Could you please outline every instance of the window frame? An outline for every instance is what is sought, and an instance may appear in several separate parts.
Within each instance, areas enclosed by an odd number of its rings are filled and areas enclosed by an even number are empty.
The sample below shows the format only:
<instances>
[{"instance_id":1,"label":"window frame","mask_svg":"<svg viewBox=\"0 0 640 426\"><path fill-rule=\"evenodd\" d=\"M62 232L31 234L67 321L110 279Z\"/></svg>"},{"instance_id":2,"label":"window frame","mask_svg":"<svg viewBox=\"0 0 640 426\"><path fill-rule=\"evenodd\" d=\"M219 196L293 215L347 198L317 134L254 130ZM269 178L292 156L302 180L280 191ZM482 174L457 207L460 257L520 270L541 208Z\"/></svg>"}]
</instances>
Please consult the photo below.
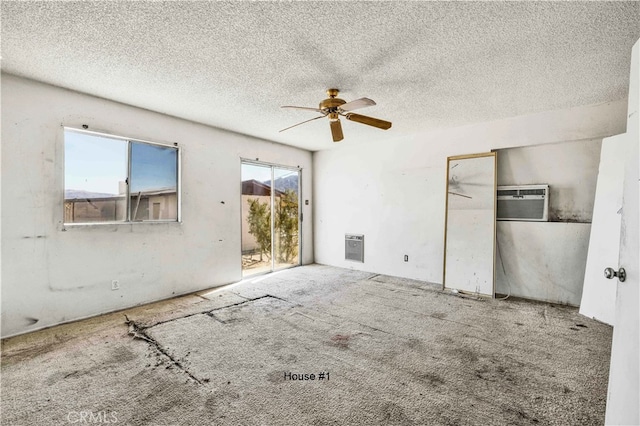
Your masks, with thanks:
<instances>
[{"instance_id":1,"label":"window frame","mask_svg":"<svg viewBox=\"0 0 640 426\"><path fill-rule=\"evenodd\" d=\"M176 143L165 143L146 140L138 138L127 137L104 132L66 126L62 126L63 132L62 179L63 183L62 188L63 195L62 210L63 215L62 222L63 227L113 225L152 224L165 223L182 223L182 147ZM125 195L126 199L126 216L124 220L120 221L73 222L65 222L64 205L65 207L66 171L67 164L65 160L66 142L66 132L71 132L117 140L126 142L126 163L125 167L127 174L125 181L126 191ZM132 220L131 203L131 156L133 142L166 148L176 149L176 191L177 215L176 219L166 219Z\"/></svg>"}]
</instances>

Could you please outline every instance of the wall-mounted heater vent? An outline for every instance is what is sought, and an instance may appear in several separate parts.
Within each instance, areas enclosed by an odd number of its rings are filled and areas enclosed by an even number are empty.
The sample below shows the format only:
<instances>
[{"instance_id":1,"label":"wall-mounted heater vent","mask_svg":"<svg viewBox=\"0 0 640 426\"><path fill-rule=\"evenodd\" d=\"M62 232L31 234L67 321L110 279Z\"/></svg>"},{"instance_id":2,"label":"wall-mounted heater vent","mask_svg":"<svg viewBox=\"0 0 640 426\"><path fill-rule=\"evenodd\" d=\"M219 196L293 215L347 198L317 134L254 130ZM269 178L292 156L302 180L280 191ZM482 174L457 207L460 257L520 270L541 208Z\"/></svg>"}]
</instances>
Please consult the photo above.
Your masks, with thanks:
<instances>
[{"instance_id":1,"label":"wall-mounted heater vent","mask_svg":"<svg viewBox=\"0 0 640 426\"><path fill-rule=\"evenodd\" d=\"M548 221L549 185L525 185L521 186L497 186L497 220L528 221Z\"/></svg>"},{"instance_id":2,"label":"wall-mounted heater vent","mask_svg":"<svg viewBox=\"0 0 640 426\"><path fill-rule=\"evenodd\" d=\"M364 262L364 235L345 234L345 259L360 262Z\"/></svg>"}]
</instances>

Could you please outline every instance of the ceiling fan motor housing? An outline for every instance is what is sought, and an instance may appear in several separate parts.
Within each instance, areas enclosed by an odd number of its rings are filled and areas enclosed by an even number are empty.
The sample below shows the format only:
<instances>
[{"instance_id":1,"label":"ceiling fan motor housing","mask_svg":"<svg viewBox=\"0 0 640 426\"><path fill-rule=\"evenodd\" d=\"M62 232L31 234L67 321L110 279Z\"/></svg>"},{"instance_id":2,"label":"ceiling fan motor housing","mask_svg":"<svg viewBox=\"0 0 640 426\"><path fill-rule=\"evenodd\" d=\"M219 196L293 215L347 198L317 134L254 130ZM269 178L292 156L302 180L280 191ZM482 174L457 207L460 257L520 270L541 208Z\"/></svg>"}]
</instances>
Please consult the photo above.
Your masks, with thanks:
<instances>
[{"instance_id":1,"label":"ceiling fan motor housing","mask_svg":"<svg viewBox=\"0 0 640 426\"><path fill-rule=\"evenodd\" d=\"M326 109L330 112L337 112L337 108L341 105L345 104L347 102L342 99L338 98L328 98L322 101L321 101L319 105L319 109L324 110Z\"/></svg>"},{"instance_id":2,"label":"ceiling fan motor housing","mask_svg":"<svg viewBox=\"0 0 640 426\"><path fill-rule=\"evenodd\" d=\"M326 90L328 98L320 102L318 109L306 107L288 106L283 106L283 108L293 108L316 111L322 115L286 128L281 130L281 132L305 123L325 117L329 117L331 131L334 143L343 139L343 134L339 116L342 115L348 120L357 122L385 130L390 128L392 123L384 120L352 113L353 110L370 106L377 104L369 98L362 98L349 102L337 97L339 90L334 88Z\"/></svg>"},{"instance_id":3,"label":"ceiling fan motor housing","mask_svg":"<svg viewBox=\"0 0 640 426\"><path fill-rule=\"evenodd\" d=\"M339 121L338 112L339 112L338 107L346 103L344 100L336 97L340 90L333 88L326 90L326 94L330 97L320 102L319 109L323 111L328 114L331 121Z\"/></svg>"}]
</instances>

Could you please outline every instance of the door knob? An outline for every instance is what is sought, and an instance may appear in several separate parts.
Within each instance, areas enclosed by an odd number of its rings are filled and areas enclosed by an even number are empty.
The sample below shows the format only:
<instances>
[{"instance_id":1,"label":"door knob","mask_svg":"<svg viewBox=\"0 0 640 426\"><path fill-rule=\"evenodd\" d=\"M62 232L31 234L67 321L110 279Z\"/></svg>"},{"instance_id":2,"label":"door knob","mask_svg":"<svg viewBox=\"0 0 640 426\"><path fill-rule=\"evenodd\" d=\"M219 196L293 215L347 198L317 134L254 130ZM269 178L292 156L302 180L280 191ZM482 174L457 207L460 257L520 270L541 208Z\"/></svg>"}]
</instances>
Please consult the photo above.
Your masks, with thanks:
<instances>
[{"instance_id":1,"label":"door knob","mask_svg":"<svg viewBox=\"0 0 640 426\"><path fill-rule=\"evenodd\" d=\"M610 279L614 279L612 278L617 277L620 282L624 282L626 278L626 272L624 268L620 268L619 271L616 271L612 268L609 267L604 270L604 274L605 278Z\"/></svg>"}]
</instances>

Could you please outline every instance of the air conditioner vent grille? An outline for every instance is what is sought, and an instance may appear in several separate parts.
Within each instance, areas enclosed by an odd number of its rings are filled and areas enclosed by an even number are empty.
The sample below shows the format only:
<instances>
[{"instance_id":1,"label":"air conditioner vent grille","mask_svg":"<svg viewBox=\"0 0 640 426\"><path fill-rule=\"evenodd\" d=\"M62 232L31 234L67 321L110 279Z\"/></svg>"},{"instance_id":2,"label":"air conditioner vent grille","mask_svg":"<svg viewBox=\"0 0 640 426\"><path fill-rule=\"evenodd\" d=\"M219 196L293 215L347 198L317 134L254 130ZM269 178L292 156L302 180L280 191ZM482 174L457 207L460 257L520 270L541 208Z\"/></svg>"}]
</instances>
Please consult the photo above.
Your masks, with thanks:
<instances>
[{"instance_id":1,"label":"air conditioner vent grille","mask_svg":"<svg viewBox=\"0 0 640 426\"><path fill-rule=\"evenodd\" d=\"M499 186L497 190L497 220L543 221L548 221L549 185L525 185L523 186Z\"/></svg>"},{"instance_id":2,"label":"air conditioner vent grille","mask_svg":"<svg viewBox=\"0 0 640 426\"><path fill-rule=\"evenodd\" d=\"M519 190L519 195L545 195L545 192L547 192L543 189L521 189L523 190Z\"/></svg>"},{"instance_id":3,"label":"air conditioner vent grille","mask_svg":"<svg viewBox=\"0 0 640 426\"><path fill-rule=\"evenodd\" d=\"M345 260L350 260L360 262L364 262L364 235L346 234L345 237Z\"/></svg>"},{"instance_id":4,"label":"air conditioner vent grille","mask_svg":"<svg viewBox=\"0 0 640 426\"><path fill-rule=\"evenodd\" d=\"M536 200L504 200L499 203L499 218L509 218L523 220L535 220L541 218L544 212L544 204Z\"/></svg>"}]
</instances>

